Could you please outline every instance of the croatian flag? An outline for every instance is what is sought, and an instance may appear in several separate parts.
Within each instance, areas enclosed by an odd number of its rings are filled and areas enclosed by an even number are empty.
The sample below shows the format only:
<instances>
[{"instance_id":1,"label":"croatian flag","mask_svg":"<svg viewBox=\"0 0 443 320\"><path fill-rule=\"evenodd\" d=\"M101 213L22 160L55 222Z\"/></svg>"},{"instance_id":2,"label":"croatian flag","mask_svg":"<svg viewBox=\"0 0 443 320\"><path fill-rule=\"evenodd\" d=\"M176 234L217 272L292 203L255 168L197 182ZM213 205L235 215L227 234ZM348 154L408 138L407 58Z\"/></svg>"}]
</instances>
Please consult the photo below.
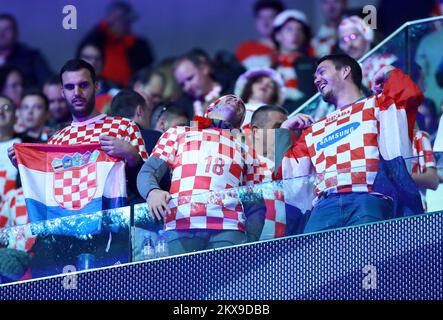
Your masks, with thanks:
<instances>
[{"instance_id":1,"label":"croatian flag","mask_svg":"<svg viewBox=\"0 0 443 320\"><path fill-rule=\"evenodd\" d=\"M125 205L126 199L126 182L124 162L120 159L109 156L102 150L99 144L90 144L67 146L27 143L14 144L14 146L25 197L27 211L31 222L57 218L84 213L92 213L103 210L121 207Z\"/></svg>"}]
</instances>

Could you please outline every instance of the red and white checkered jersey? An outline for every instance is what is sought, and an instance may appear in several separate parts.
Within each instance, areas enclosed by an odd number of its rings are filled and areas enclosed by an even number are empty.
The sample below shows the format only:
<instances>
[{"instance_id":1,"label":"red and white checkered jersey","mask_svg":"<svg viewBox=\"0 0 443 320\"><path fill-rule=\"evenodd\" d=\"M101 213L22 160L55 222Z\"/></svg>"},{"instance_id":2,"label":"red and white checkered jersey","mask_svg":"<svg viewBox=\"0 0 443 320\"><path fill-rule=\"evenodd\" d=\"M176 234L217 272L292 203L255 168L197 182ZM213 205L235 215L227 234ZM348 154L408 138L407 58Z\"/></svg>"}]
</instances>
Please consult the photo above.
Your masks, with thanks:
<instances>
[{"instance_id":1,"label":"red and white checkered jersey","mask_svg":"<svg viewBox=\"0 0 443 320\"><path fill-rule=\"evenodd\" d=\"M318 195L324 192L372 192L372 187L377 173L380 156L387 160L391 160L400 156L409 157L411 153L412 130L416 111L423 98L419 89L411 79L396 68L391 73L386 82L382 93L356 102L338 109L307 128L299 139L285 156L283 165L284 177L290 176L294 177L309 174L309 167L313 166L317 174L314 191Z\"/></svg>"},{"instance_id":2,"label":"red and white checkered jersey","mask_svg":"<svg viewBox=\"0 0 443 320\"><path fill-rule=\"evenodd\" d=\"M274 162L271 160L264 157L258 156L259 164L259 181L263 182L260 184L266 208L265 221L261 235L259 240L266 240L285 236L286 226L286 215L283 185L280 181L274 181Z\"/></svg>"},{"instance_id":3,"label":"red and white checkered jersey","mask_svg":"<svg viewBox=\"0 0 443 320\"><path fill-rule=\"evenodd\" d=\"M436 168L436 162L433 154L432 145L429 136L426 132L419 130L414 130L414 137L412 147L413 147L412 151L413 159L412 169L412 173L425 173L428 168L432 167Z\"/></svg>"},{"instance_id":4,"label":"red and white checkered jersey","mask_svg":"<svg viewBox=\"0 0 443 320\"><path fill-rule=\"evenodd\" d=\"M388 65L392 65L398 58L392 54L387 53L383 54L374 54L370 56L364 60L361 66L362 70L362 85L368 88L372 88L372 80L377 72L383 67Z\"/></svg>"},{"instance_id":5,"label":"red and white checkered jersey","mask_svg":"<svg viewBox=\"0 0 443 320\"><path fill-rule=\"evenodd\" d=\"M73 122L68 126L55 134L49 139L48 143L56 145L73 145L89 143L99 143L99 137L105 135L115 137L126 141L136 148L136 149L144 161L148 158L145 145L138 127L132 120L116 116L110 116L103 114L97 116L83 122Z\"/></svg>"},{"instance_id":6,"label":"red and white checkered jersey","mask_svg":"<svg viewBox=\"0 0 443 320\"><path fill-rule=\"evenodd\" d=\"M25 199L22 188L9 191L5 197L0 213L0 228L14 227L14 231L9 233L8 242L8 247L25 251L30 251L35 242L35 238L32 234L29 223L29 218L26 211Z\"/></svg>"},{"instance_id":7,"label":"red and white checkered jersey","mask_svg":"<svg viewBox=\"0 0 443 320\"><path fill-rule=\"evenodd\" d=\"M9 191L16 188L16 180L18 172L17 168L14 167L8 157L7 149L15 143L20 143L21 141L18 137L7 141L0 142L0 203L2 199L6 194Z\"/></svg>"},{"instance_id":8,"label":"red and white checkered jersey","mask_svg":"<svg viewBox=\"0 0 443 320\"><path fill-rule=\"evenodd\" d=\"M247 146L234 136L229 130L216 128L173 127L162 134L151 155L164 161L171 169L172 175L170 193L173 198L170 203L172 213L166 217L166 230L177 229L202 229L235 230L244 231L244 215L242 206L236 191L224 191L240 186L254 184L255 180L254 170L256 171L253 159L249 153ZM207 191L214 191L216 194L208 195Z\"/></svg>"}]
</instances>

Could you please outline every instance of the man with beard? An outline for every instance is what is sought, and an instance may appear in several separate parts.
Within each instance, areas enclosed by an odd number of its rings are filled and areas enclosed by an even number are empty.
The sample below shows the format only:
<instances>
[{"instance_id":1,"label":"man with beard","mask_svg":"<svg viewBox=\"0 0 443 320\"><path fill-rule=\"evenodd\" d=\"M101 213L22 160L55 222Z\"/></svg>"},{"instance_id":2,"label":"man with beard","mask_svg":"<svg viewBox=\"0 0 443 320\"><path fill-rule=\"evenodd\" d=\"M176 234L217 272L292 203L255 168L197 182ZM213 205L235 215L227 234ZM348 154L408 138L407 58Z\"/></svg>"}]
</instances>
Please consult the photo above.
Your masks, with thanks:
<instances>
[{"instance_id":1,"label":"man with beard","mask_svg":"<svg viewBox=\"0 0 443 320\"><path fill-rule=\"evenodd\" d=\"M93 67L88 63L80 59L73 59L66 62L60 72L63 96L66 100L73 119L71 124L51 137L47 143L57 145L72 145L92 143L99 143L104 151L110 156L122 158L127 162L127 168L128 180L135 179L137 174L143 163L147 158L147 154L143 140L137 125L129 119L101 114L95 109L95 95L98 85ZM98 257L107 261L122 262L119 256L124 250L120 246L125 240L118 241L119 234L111 236L111 234L99 234L92 236L91 240L78 239L70 236L52 235L38 237L34 248L35 256L33 260L33 276L36 277L54 274L54 270L47 270L48 263L53 265L57 272L61 272L64 265L75 265L75 257L82 253L92 250ZM10 147L8 154L12 162L16 165L16 159L14 149ZM115 183L125 183L125 181L115 181ZM111 241L114 245L109 248Z\"/></svg>"},{"instance_id":2,"label":"man with beard","mask_svg":"<svg viewBox=\"0 0 443 320\"><path fill-rule=\"evenodd\" d=\"M305 129L283 159L283 178L298 177L310 174L312 170L316 173L314 206L304 231L311 232L384 220L394 217L394 211L403 209L394 206L404 205L417 213L423 212L418 191L407 170L403 159L411 155L411 145L413 125L417 109L424 97L416 84L405 74L391 66L383 67L375 76L372 90L378 94L365 98L360 92L362 75L361 69L357 61L346 55L329 55L320 59L315 74L315 84L324 100L334 105L337 109ZM294 187L292 201L300 205L307 196ZM296 128L300 125L291 119L282 124L283 128Z\"/></svg>"}]
</instances>

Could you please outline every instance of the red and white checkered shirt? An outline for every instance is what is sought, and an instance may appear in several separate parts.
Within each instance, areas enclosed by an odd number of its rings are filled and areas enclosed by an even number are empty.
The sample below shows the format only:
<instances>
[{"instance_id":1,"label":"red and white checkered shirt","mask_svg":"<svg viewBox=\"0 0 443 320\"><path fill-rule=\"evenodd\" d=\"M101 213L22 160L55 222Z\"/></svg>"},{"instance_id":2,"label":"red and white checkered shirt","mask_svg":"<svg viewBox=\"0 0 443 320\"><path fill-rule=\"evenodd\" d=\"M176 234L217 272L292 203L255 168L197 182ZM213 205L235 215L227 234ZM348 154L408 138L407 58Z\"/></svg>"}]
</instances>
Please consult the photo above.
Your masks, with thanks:
<instances>
[{"instance_id":1,"label":"red and white checkered shirt","mask_svg":"<svg viewBox=\"0 0 443 320\"><path fill-rule=\"evenodd\" d=\"M398 59L395 55L386 53L384 54L374 54L365 59L361 65L362 69L362 85L368 88L372 88L372 81L375 75L379 70L385 66L393 64Z\"/></svg>"},{"instance_id":2,"label":"red and white checkered shirt","mask_svg":"<svg viewBox=\"0 0 443 320\"><path fill-rule=\"evenodd\" d=\"M0 228L14 227L14 232L9 233L8 243L7 247L25 251L30 251L34 244L36 238L32 234L29 223L29 218L26 211L25 199L22 188L9 191L6 195L0 213Z\"/></svg>"},{"instance_id":3,"label":"red and white checkered shirt","mask_svg":"<svg viewBox=\"0 0 443 320\"><path fill-rule=\"evenodd\" d=\"M253 159L250 155L247 146L238 139L227 129L209 128L174 127L162 134L151 155L164 161L171 169L172 175L170 193L173 198L170 203L172 213L166 217L166 230L180 229L184 230L189 229L244 230L244 215L243 208L236 191L229 192L229 189L245 185L250 185L256 182L254 172L255 168ZM213 195L207 192L214 191Z\"/></svg>"},{"instance_id":4,"label":"red and white checkered shirt","mask_svg":"<svg viewBox=\"0 0 443 320\"><path fill-rule=\"evenodd\" d=\"M259 240L266 240L285 236L286 228L286 215L283 186L281 181L274 181L274 163L272 160L259 156L258 155L259 163L259 181L261 181L261 187L266 209L265 221L261 235Z\"/></svg>"},{"instance_id":5,"label":"red and white checkered shirt","mask_svg":"<svg viewBox=\"0 0 443 320\"><path fill-rule=\"evenodd\" d=\"M324 192L373 192L372 188L378 169L381 150L393 158L399 156L405 156L405 150L411 151L410 141L404 141L412 138L411 121L407 109L415 112L423 97L420 91L410 78L396 68L390 75L381 94L364 99L338 109L307 128L297 142L288 152L285 156L293 159L308 158L317 173L314 192L318 195Z\"/></svg>"},{"instance_id":6,"label":"red and white checkered shirt","mask_svg":"<svg viewBox=\"0 0 443 320\"><path fill-rule=\"evenodd\" d=\"M126 141L136 148L136 149L144 161L148 158L145 145L138 127L132 120L116 116L110 116L103 114L97 116L83 122L73 122L68 126L55 134L49 139L48 143L56 145L73 145L99 142L99 137L105 135L115 137Z\"/></svg>"}]
</instances>

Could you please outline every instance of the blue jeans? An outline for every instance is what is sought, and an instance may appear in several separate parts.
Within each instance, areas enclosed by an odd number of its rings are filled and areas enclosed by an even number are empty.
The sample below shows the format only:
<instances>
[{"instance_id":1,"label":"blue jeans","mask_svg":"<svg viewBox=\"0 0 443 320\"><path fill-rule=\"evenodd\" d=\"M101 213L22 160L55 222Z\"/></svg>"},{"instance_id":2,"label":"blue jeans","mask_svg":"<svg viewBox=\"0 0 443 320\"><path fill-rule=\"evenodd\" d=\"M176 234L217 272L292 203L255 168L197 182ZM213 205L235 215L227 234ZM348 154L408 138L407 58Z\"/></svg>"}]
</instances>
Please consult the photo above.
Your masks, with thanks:
<instances>
[{"instance_id":1,"label":"blue jeans","mask_svg":"<svg viewBox=\"0 0 443 320\"><path fill-rule=\"evenodd\" d=\"M314 232L336 228L368 223L391 219L393 216L393 203L390 199L368 193L363 193L354 192L352 193L342 193L330 194L320 200L314 207L305 228L304 233Z\"/></svg>"}]
</instances>

